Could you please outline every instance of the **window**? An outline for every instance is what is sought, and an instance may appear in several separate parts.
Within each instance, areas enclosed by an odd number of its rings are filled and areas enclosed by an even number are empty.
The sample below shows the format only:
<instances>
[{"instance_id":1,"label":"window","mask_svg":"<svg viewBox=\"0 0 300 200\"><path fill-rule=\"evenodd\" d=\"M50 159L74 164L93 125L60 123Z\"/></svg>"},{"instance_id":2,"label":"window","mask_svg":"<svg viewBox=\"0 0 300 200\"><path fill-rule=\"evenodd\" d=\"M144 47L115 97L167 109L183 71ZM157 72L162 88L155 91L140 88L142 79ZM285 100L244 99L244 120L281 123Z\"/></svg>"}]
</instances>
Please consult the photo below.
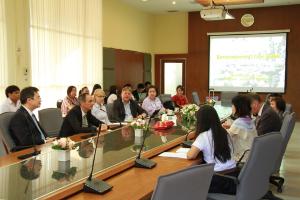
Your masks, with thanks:
<instances>
[{"instance_id":1,"label":"window","mask_svg":"<svg viewBox=\"0 0 300 200\"><path fill-rule=\"evenodd\" d=\"M8 81L8 72L7 59L7 49L6 26L5 9L5 5L4 0L0 0L0 73L0 91L5 91L3 90L7 87ZM4 99L4 94L0 94L0 99L2 102L2 96Z\"/></svg>"},{"instance_id":2,"label":"window","mask_svg":"<svg viewBox=\"0 0 300 200\"><path fill-rule=\"evenodd\" d=\"M102 1L98 0L40 0L30 0L30 31L31 53L32 77L32 85L39 87L42 100L42 107L55 107L57 100L65 97L67 88L70 84L76 86L78 92L81 86L91 87L94 83L102 83L102 36L101 29L102 18L101 20Z\"/></svg>"}]
</instances>

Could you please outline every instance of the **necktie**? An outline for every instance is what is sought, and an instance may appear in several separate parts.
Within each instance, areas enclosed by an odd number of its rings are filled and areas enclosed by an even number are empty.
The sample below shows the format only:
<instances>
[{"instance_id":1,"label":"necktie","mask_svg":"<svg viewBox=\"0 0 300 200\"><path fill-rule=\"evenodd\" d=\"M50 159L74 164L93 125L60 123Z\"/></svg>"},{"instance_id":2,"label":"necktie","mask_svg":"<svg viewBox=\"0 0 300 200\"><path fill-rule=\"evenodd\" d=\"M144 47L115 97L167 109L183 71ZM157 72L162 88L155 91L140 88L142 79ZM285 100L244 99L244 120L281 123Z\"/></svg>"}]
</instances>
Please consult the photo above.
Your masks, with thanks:
<instances>
[{"instance_id":1,"label":"necktie","mask_svg":"<svg viewBox=\"0 0 300 200\"><path fill-rule=\"evenodd\" d=\"M35 125L39 132L41 136L41 139L44 140L45 140L45 137L42 130L41 129L36 118L34 114L32 114L32 117Z\"/></svg>"},{"instance_id":2,"label":"necktie","mask_svg":"<svg viewBox=\"0 0 300 200\"><path fill-rule=\"evenodd\" d=\"M88 123L86 114L82 116L82 127L88 127Z\"/></svg>"},{"instance_id":3,"label":"necktie","mask_svg":"<svg viewBox=\"0 0 300 200\"><path fill-rule=\"evenodd\" d=\"M261 116L257 116L255 120L255 125L257 126L260 120Z\"/></svg>"}]
</instances>

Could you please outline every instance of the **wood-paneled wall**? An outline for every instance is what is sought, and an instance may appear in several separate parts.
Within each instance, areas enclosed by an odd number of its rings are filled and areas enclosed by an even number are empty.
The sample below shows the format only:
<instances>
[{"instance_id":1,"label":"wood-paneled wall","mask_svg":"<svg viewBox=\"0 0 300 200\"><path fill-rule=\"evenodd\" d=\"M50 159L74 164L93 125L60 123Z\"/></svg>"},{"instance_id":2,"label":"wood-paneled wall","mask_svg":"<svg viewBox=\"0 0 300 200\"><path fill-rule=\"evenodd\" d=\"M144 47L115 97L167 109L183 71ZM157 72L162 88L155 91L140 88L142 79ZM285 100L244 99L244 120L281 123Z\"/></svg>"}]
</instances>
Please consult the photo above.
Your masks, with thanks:
<instances>
[{"instance_id":1,"label":"wood-paneled wall","mask_svg":"<svg viewBox=\"0 0 300 200\"><path fill-rule=\"evenodd\" d=\"M241 9L230 10L230 12L235 18L234 20L214 21L205 21L200 18L199 12L193 12L189 13L188 53L188 57L186 71L187 92L188 94L195 89L200 95L202 102L208 93L208 76L209 54L209 38L206 33L213 32L226 32L249 31L277 30L282 29L290 29L290 33L288 33L287 50L287 79L286 92L284 95L285 100L292 104L295 112L298 113L298 119L300 119L300 68L300 17L300 5L296 5L292 6L286 6L263 8ZM240 17L246 13L251 13L255 19L254 25L248 28L243 27L240 22Z\"/></svg>"},{"instance_id":2,"label":"wood-paneled wall","mask_svg":"<svg viewBox=\"0 0 300 200\"><path fill-rule=\"evenodd\" d=\"M146 81L151 81L151 54L144 53L127 50L116 49L112 48L103 48L103 80L104 90L108 90L111 85L116 85L120 88L125 84L129 83L135 88L138 83L143 83Z\"/></svg>"}]
</instances>

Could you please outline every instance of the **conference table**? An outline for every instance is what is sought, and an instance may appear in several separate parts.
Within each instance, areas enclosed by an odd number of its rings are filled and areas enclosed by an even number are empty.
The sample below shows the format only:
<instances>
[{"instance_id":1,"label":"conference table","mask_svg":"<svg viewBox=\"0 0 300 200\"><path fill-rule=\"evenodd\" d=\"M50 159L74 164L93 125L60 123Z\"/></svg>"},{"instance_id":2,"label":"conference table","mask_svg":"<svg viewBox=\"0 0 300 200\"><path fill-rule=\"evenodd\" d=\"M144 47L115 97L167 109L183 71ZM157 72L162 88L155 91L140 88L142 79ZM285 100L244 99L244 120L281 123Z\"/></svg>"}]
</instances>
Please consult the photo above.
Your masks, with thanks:
<instances>
[{"instance_id":1,"label":"conference table","mask_svg":"<svg viewBox=\"0 0 300 200\"><path fill-rule=\"evenodd\" d=\"M162 152L175 150L185 138L187 133L186 129L179 123L178 125L166 130L155 130L151 128L145 139L145 144L142 152L142 157L149 158L158 164L152 169L134 168L134 161L141 147L143 137L135 135L134 130L129 126L125 126L114 130L101 133L96 146L96 136L86 139L82 139L83 134L78 134L71 137L76 143L76 148L70 151L70 159L62 162L59 156L58 151L51 148L51 144L45 144L37 147L41 152L40 154L31 158L23 160L18 160L17 156L33 151L33 149L28 149L10 154L0 158L0 175L1 179L0 192L0 199L59 199L63 198L74 199L99 199L99 195L81 192L83 185L90 173L92 165L93 154L96 147L96 156L93 177L104 181L113 186L112 190L100 196L100 199L146 199L150 197L159 176L180 170L192 165L199 163L199 160L190 161L185 159L164 157L158 156ZM221 119L226 118L232 109L216 106L216 109Z\"/></svg>"}]
</instances>

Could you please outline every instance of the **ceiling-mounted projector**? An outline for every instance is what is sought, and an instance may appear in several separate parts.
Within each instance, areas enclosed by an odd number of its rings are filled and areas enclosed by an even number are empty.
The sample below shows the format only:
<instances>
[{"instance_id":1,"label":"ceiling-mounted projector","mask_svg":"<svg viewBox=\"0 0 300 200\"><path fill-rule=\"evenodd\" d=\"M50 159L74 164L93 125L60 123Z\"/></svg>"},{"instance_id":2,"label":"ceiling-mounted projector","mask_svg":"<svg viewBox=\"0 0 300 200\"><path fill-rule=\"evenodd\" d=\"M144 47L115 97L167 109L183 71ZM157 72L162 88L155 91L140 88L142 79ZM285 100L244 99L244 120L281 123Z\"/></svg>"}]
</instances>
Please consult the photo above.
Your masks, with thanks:
<instances>
[{"instance_id":1,"label":"ceiling-mounted projector","mask_svg":"<svg viewBox=\"0 0 300 200\"><path fill-rule=\"evenodd\" d=\"M205 19L203 20L209 20L207 21L214 20L224 20L226 16L226 12L227 13L223 8L210 8L206 9L202 9L200 12L201 18Z\"/></svg>"},{"instance_id":2,"label":"ceiling-mounted projector","mask_svg":"<svg viewBox=\"0 0 300 200\"><path fill-rule=\"evenodd\" d=\"M224 5L216 5L212 0L211 6L205 8L200 11L201 18L208 21L218 20L233 19L235 18L230 14L229 13L227 9L226 9Z\"/></svg>"}]
</instances>

